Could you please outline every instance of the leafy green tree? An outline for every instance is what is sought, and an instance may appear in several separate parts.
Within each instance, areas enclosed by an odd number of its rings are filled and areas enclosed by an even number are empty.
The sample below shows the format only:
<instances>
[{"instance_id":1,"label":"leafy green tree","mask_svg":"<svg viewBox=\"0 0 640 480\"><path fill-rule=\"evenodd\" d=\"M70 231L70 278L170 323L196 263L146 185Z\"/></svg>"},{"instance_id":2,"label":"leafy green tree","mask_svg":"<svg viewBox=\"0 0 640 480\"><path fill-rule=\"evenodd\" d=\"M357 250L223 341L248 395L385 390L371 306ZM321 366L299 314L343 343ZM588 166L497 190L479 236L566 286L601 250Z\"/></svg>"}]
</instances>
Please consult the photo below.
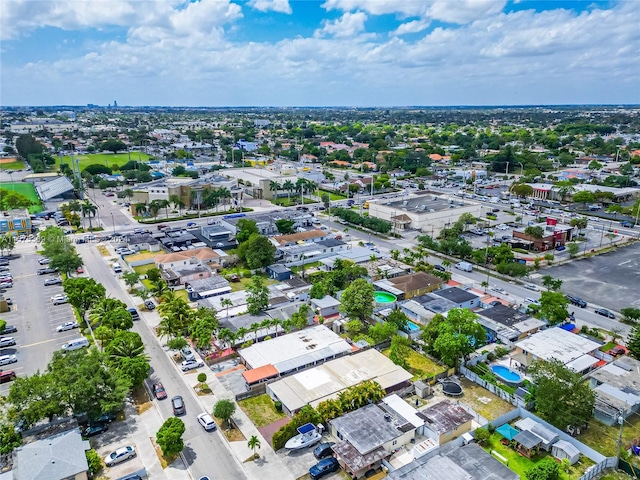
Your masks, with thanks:
<instances>
[{"instance_id":1,"label":"leafy green tree","mask_svg":"<svg viewBox=\"0 0 640 480\"><path fill-rule=\"evenodd\" d=\"M92 326L103 325L113 330L129 330L133 325L133 321L131 315L128 311L125 303L117 299L109 297L103 297L96 302L91 308L88 315Z\"/></svg>"},{"instance_id":2,"label":"leafy green tree","mask_svg":"<svg viewBox=\"0 0 640 480\"><path fill-rule=\"evenodd\" d=\"M62 415L64 408L60 402L60 398L54 378L50 374L37 372L30 376L17 377L11 386L7 399L13 407L26 422L28 425L32 425L43 419L47 419L51 420L57 415Z\"/></svg>"},{"instance_id":3,"label":"leafy green tree","mask_svg":"<svg viewBox=\"0 0 640 480\"><path fill-rule=\"evenodd\" d=\"M277 229L280 234L289 234L294 232L294 229L295 221L290 219L286 219L282 218L284 219L279 219L275 221L275 225Z\"/></svg>"},{"instance_id":4,"label":"leafy green tree","mask_svg":"<svg viewBox=\"0 0 640 480\"><path fill-rule=\"evenodd\" d=\"M322 202L324 206L327 210L330 208L330 194L325 192L326 193L322 193L320 197Z\"/></svg>"},{"instance_id":5,"label":"leafy green tree","mask_svg":"<svg viewBox=\"0 0 640 480\"><path fill-rule=\"evenodd\" d=\"M595 393L583 379L581 374L566 368L562 362L554 359L550 361L538 360L530 367L529 372L536 387L533 394L536 406L536 411L545 419L563 431L568 425L586 423L592 418L595 401ZM562 408L557 407L562 404Z\"/></svg>"},{"instance_id":6,"label":"leafy green tree","mask_svg":"<svg viewBox=\"0 0 640 480\"><path fill-rule=\"evenodd\" d=\"M560 480L560 465L552 459L543 459L528 470L525 473L526 480Z\"/></svg>"},{"instance_id":7,"label":"leafy green tree","mask_svg":"<svg viewBox=\"0 0 640 480\"><path fill-rule=\"evenodd\" d=\"M531 237L538 239L542 239L544 236L544 230L542 227L538 226L527 226L524 231L525 234Z\"/></svg>"},{"instance_id":8,"label":"leafy green tree","mask_svg":"<svg viewBox=\"0 0 640 480\"><path fill-rule=\"evenodd\" d=\"M308 325L309 321L309 317L310 309L309 305L302 303L296 312L292 315L290 320L293 327L297 329L303 329Z\"/></svg>"},{"instance_id":9,"label":"leafy green tree","mask_svg":"<svg viewBox=\"0 0 640 480\"><path fill-rule=\"evenodd\" d=\"M93 278L77 277L79 278L67 278L63 283L63 289L68 298L69 303L78 310L80 317L84 319L85 313L101 300L105 297L106 291L105 287L101 284L96 282Z\"/></svg>"},{"instance_id":10,"label":"leafy green tree","mask_svg":"<svg viewBox=\"0 0 640 480\"><path fill-rule=\"evenodd\" d=\"M542 280L542 285L546 288L553 291L558 291L562 288L563 280L561 279L556 279L549 275L544 275L541 280Z\"/></svg>"},{"instance_id":11,"label":"leafy green tree","mask_svg":"<svg viewBox=\"0 0 640 480\"><path fill-rule=\"evenodd\" d=\"M568 309L569 302L565 296L562 293L554 291L546 291L542 292L539 300L540 304L539 312L543 318L545 318L550 325L555 325L564 321L568 318L569 314Z\"/></svg>"},{"instance_id":12,"label":"leafy green tree","mask_svg":"<svg viewBox=\"0 0 640 480\"><path fill-rule=\"evenodd\" d=\"M74 272L83 265L83 261L81 257L75 252L75 249L69 249L51 258L49 265L49 267L58 269L59 271L64 273L68 275L70 272Z\"/></svg>"},{"instance_id":13,"label":"leafy green tree","mask_svg":"<svg viewBox=\"0 0 640 480\"><path fill-rule=\"evenodd\" d=\"M255 220L241 219L237 222L236 229L237 229L236 236L236 241L240 244L248 240L254 234L259 234L259 230L257 224Z\"/></svg>"},{"instance_id":14,"label":"leafy green tree","mask_svg":"<svg viewBox=\"0 0 640 480\"><path fill-rule=\"evenodd\" d=\"M144 354L145 347L139 334L135 332L125 331L117 331L112 341L110 341L105 350L108 359L108 363L121 375L129 379L132 387L136 387L140 386L148 375L150 368L148 357Z\"/></svg>"},{"instance_id":15,"label":"leafy green tree","mask_svg":"<svg viewBox=\"0 0 640 480\"><path fill-rule=\"evenodd\" d=\"M129 288L130 289L139 281L140 277L138 273L134 271L127 271L122 275L122 279L123 279L125 283Z\"/></svg>"},{"instance_id":16,"label":"leafy green tree","mask_svg":"<svg viewBox=\"0 0 640 480\"><path fill-rule=\"evenodd\" d=\"M5 252L10 253L15 247L15 237L8 233L0 236L0 254L4 256Z\"/></svg>"},{"instance_id":17,"label":"leafy green tree","mask_svg":"<svg viewBox=\"0 0 640 480\"><path fill-rule=\"evenodd\" d=\"M154 283L158 282L162 280L162 277L160 269L153 267L155 268L150 268L146 273L147 279L153 283Z\"/></svg>"},{"instance_id":18,"label":"leafy green tree","mask_svg":"<svg viewBox=\"0 0 640 480\"><path fill-rule=\"evenodd\" d=\"M176 417L169 417L163 424L156 435L156 442L160 447L164 456L176 455L182 451L184 447L184 443L182 437L185 431L185 426L182 420Z\"/></svg>"},{"instance_id":19,"label":"leafy green tree","mask_svg":"<svg viewBox=\"0 0 640 480\"><path fill-rule=\"evenodd\" d=\"M529 270L526 264L521 263L517 262L504 262L496 265L496 269L499 273L511 276L517 278L525 277L529 274Z\"/></svg>"},{"instance_id":20,"label":"leafy green tree","mask_svg":"<svg viewBox=\"0 0 640 480\"><path fill-rule=\"evenodd\" d=\"M594 202L595 198L593 193L589 191L577 191L573 196L573 202L578 203L582 203L584 207L587 203L591 203Z\"/></svg>"},{"instance_id":21,"label":"leafy green tree","mask_svg":"<svg viewBox=\"0 0 640 480\"><path fill-rule=\"evenodd\" d=\"M100 456L95 449L90 449L84 452L87 460L89 474L92 476L98 473L102 468L102 460Z\"/></svg>"},{"instance_id":22,"label":"leafy green tree","mask_svg":"<svg viewBox=\"0 0 640 480\"><path fill-rule=\"evenodd\" d=\"M490 439L491 435L491 434L487 428L486 428L480 427L482 428L477 428L474 432L474 437L477 443L481 444L485 444Z\"/></svg>"},{"instance_id":23,"label":"leafy green tree","mask_svg":"<svg viewBox=\"0 0 640 480\"><path fill-rule=\"evenodd\" d=\"M256 315L268 308L269 296L269 292L267 287L261 277L255 275L252 279L252 283L248 286L246 290L248 294L247 297L247 309L250 314Z\"/></svg>"},{"instance_id":24,"label":"leafy green tree","mask_svg":"<svg viewBox=\"0 0 640 480\"><path fill-rule=\"evenodd\" d=\"M349 316L357 318L361 320L365 320L373 314L374 290L373 285L363 278L358 278L351 283L344 291L341 296L341 310Z\"/></svg>"},{"instance_id":25,"label":"leafy green tree","mask_svg":"<svg viewBox=\"0 0 640 480\"><path fill-rule=\"evenodd\" d=\"M484 328L477 321L477 315L467 309L456 308L449 311L446 318L437 314L425 328L422 337L429 350L450 366L454 366L459 358L464 358L485 341L486 335Z\"/></svg>"},{"instance_id":26,"label":"leafy green tree","mask_svg":"<svg viewBox=\"0 0 640 480\"><path fill-rule=\"evenodd\" d=\"M20 446L22 442L22 438L20 434L16 432L13 426L5 423L1 423L0 426L0 455L7 455L11 453L14 449Z\"/></svg>"},{"instance_id":27,"label":"leafy green tree","mask_svg":"<svg viewBox=\"0 0 640 480\"><path fill-rule=\"evenodd\" d=\"M569 253L570 257L574 257L578 254L580 247L577 243L573 242L567 244L567 249Z\"/></svg>"},{"instance_id":28,"label":"leafy green tree","mask_svg":"<svg viewBox=\"0 0 640 480\"><path fill-rule=\"evenodd\" d=\"M217 330L219 325L215 309L202 307L195 312L195 319L190 328L191 339L195 342L197 347L202 350L208 350L211 346L211 340L213 333Z\"/></svg>"},{"instance_id":29,"label":"leafy green tree","mask_svg":"<svg viewBox=\"0 0 640 480\"><path fill-rule=\"evenodd\" d=\"M406 328L408 320L407 316L399 309L395 308L386 318L386 322L393 324L397 330L400 330Z\"/></svg>"},{"instance_id":30,"label":"leafy green tree","mask_svg":"<svg viewBox=\"0 0 640 480\"><path fill-rule=\"evenodd\" d=\"M528 197L533 195L533 187L527 184L522 183L518 183L511 186L510 191L519 197L524 198Z\"/></svg>"},{"instance_id":31,"label":"leafy green tree","mask_svg":"<svg viewBox=\"0 0 640 480\"><path fill-rule=\"evenodd\" d=\"M389 358L394 363L402 367L403 368L408 369L409 367L407 360L412 352L411 345L411 340L407 338L397 335L392 337L390 349Z\"/></svg>"},{"instance_id":32,"label":"leafy green tree","mask_svg":"<svg viewBox=\"0 0 640 480\"><path fill-rule=\"evenodd\" d=\"M102 143L100 149L104 151L112 151L115 155L119 151L124 150L128 147L121 140L113 139L109 139Z\"/></svg>"},{"instance_id":33,"label":"leafy green tree","mask_svg":"<svg viewBox=\"0 0 640 480\"><path fill-rule=\"evenodd\" d=\"M344 324L344 328L350 337L354 337L363 331L364 325L362 321L356 318L349 321Z\"/></svg>"},{"instance_id":34,"label":"leafy green tree","mask_svg":"<svg viewBox=\"0 0 640 480\"><path fill-rule=\"evenodd\" d=\"M631 356L639 360L640 360L640 324L636 324L633 328L629 335L627 343L627 347Z\"/></svg>"},{"instance_id":35,"label":"leafy green tree","mask_svg":"<svg viewBox=\"0 0 640 480\"><path fill-rule=\"evenodd\" d=\"M631 307L627 307L620 310L620 312L623 316L623 321L630 323L635 323L640 321L640 308Z\"/></svg>"},{"instance_id":36,"label":"leafy green tree","mask_svg":"<svg viewBox=\"0 0 640 480\"><path fill-rule=\"evenodd\" d=\"M169 290L163 293L162 301L157 309L161 316L161 320L158 326L158 333L162 336L166 336L173 338L186 334L189 330L195 318L195 313L184 299L175 296L173 291Z\"/></svg>"},{"instance_id":37,"label":"leafy green tree","mask_svg":"<svg viewBox=\"0 0 640 480\"><path fill-rule=\"evenodd\" d=\"M260 269L272 264L275 258L276 248L267 237L257 234L252 234L248 240L238 246L238 255L245 260L249 268L254 269Z\"/></svg>"},{"instance_id":38,"label":"leafy green tree","mask_svg":"<svg viewBox=\"0 0 640 480\"><path fill-rule=\"evenodd\" d=\"M232 400L222 399L215 403L213 412L214 416L222 420L227 422L230 427L231 425L230 420L234 413L236 409L236 405Z\"/></svg>"},{"instance_id":39,"label":"leafy green tree","mask_svg":"<svg viewBox=\"0 0 640 480\"><path fill-rule=\"evenodd\" d=\"M15 143L17 152L23 159L27 160L29 157L29 155L36 154L40 154L44 151L44 147L33 135L29 134L23 134L18 136Z\"/></svg>"},{"instance_id":40,"label":"leafy green tree","mask_svg":"<svg viewBox=\"0 0 640 480\"><path fill-rule=\"evenodd\" d=\"M395 333L396 333L397 329L396 325L394 323L386 322L380 322L382 323L377 323L369 328L368 335L376 344L381 343L392 338Z\"/></svg>"}]
</instances>

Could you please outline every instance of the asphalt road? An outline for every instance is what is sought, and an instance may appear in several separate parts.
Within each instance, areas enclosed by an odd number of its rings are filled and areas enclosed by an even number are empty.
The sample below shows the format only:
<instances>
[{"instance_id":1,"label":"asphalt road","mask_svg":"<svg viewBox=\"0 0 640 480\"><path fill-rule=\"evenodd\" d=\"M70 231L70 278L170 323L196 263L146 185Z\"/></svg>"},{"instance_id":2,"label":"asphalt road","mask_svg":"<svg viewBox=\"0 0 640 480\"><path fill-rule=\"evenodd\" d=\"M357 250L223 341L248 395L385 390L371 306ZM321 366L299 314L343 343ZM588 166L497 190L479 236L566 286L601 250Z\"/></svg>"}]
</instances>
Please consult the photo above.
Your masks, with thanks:
<instances>
[{"instance_id":1,"label":"asphalt road","mask_svg":"<svg viewBox=\"0 0 640 480\"><path fill-rule=\"evenodd\" d=\"M146 352L150 359L151 369L148 385L156 381L161 381L167 391L169 399L159 402L158 405L164 417L168 418L173 415L170 400L172 396L179 395L183 396L187 412L182 418L187 428L183 437L185 444L184 454L194 479L207 475L211 478L230 479L242 479L247 478L219 432L205 432L197 422L196 416L203 411L193 389L190 384L195 383L194 373L184 374L162 348L156 336L144 320L146 315L158 315L154 312L140 311L143 320L135 323L133 330L140 334L146 348ZM86 272L93 278L104 285L108 295L121 300L131 307L135 305L93 244L80 244L78 250L85 262ZM213 404L207 407L210 413L213 408Z\"/></svg>"}]
</instances>

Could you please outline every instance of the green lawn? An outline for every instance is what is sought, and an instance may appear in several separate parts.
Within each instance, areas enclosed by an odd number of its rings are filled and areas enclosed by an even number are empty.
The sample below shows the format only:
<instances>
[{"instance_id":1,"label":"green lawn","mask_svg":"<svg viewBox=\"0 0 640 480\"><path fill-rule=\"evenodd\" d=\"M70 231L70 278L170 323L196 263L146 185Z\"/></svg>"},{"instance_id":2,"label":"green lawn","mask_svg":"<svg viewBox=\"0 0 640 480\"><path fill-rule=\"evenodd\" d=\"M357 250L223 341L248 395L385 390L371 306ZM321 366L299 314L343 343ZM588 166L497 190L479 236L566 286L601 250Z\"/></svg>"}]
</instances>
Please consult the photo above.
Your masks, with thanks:
<instances>
[{"instance_id":1,"label":"green lawn","mask_svg":"<svg viewBox=\"0 0 640 480\"><path fill-rule=\"evenodd\" d=\"M412 380L422 379L433 376L446 370L446 368L441 366L424 356L413 350L412 351L408 359L409 368L408 371L414 375ZM386 349L381 352L388 357L391 349Z\"/></svg>"},{"instance_id":2,"label":"green lawn","mask_svg":"<svg viewBox=\"0 0 640 480\"><path fill-rule=\"evenodd\" d=\"M228 282L233 292L244 290L252 283L252 277L241 277L239 282ZM262 277L263 281L265 285L270 285L276 283L278 283L277 280L270 279L266 277Z\"/></svg>"},{"instance_id":3,"label":"green lawn","mask_svg":"<svg viewBox=\"0 0 640 480\"><path fill-rule=\"evenodd\" d=\"M142 275L146 275L147 271L151 269L156 267L155 263L151 263L149 264L148 264L132 267L135 272L142 276Z\"/></svg>"},{"instance_id":4,"label":"green lawn","mask_svg":"<svg viewBox=\"0 0 640 480\"><path fill-rule=\"evenodd\" d=\"M0 164L0 170L22 170L25 168L25 164L23 161L19 160L13 160L13 161L1 163ZM0 163L1 161L6 159L0 159Z\"/></svg>"},{"instance_id":5,"label":"green lawn","mask_svg":"<svg viewBox=\"0 0 640 480\"><path fill-rule=\"evenodd\" d=\"M40 200L36 192L35 188L32 183L20 182L21 183L16 182L12 183L8 182L6 183L0 183L0 189L4 189L10 191L15 191L27 197L35 203L39 203Z\"/></svg>"},{"instance_id":6,"label":"green lawn","mask_svg":"<svg viewBox=\"0 0 640 480\"><path fill-rule=\"evenodd\" d=\"M347 196L324 190L320 189L322 190L319 190L319 196L321 197L323 193L328 193L330 196L330 200L333 201L338 201L347 199Z\"/></svg>"},{"instance_id":7,"label":"green lawn","mask_svg":"<svg viewBox=\"0 0 640 480\"><path fill-rule=\"evenodd\" d=\"M492 449L507 459L507 466L516 473L524 480L526 472L538 462L546 458L556 461L551 455L543 450L540 453L529 458L521 455L509 446L502 445L499 441L503 438L499 433L494 433L490 438L488 444L482 446L490 453ZM580 460L568 470L570 472L561 472L560 480L577 480L585 471L590 466L594 465L594 462L581 455Z\"/></svg>"},{"instance_id":8,"label":"green lawn","mask_svg":"<svg viewBox=\"0 0 640 480\"><path fill-rule=\"evenodd\" d=\"M247 415L255 426L259 428L270 424L285 417L285 414L276 410L273 401L266 393L265 394L239 401L238 404L240 407Z\"/></svg>"},{"instance_id":9,"label":"green lawn","mask_svg":"<svg viewBox=\"0 0 640 480\"><path fill-rule=\"evenodd\" d=\"M606 456L616 456L617 448L617 441L619 433L619 425L608 426L594 419L590 421L587 429L581 432L581 435L577 437L580 441L596 450ZM640 436L640 416L636 415L632 415L626 419L623 428L622 442L624 447L629 445ZM636 456L632 456L630 462L635 466L640 467L640 457Z\"/></svg>"},{"instance_id":10,"label":"green lawn","mask_svg":"<svg viewBox=\"0 0 640 480\"><path fill-rule=\"evenodd\" d=\"M84 155L78 155L73 158L79 159L79 164L81 172L87 165L98 164L112 167L117 164L119 166L124 164L131 160L137 161L139 159L144 162L151 157L147 154L135 152L131 152L131 154L127 153L120 153L116 154L110 153L90 154ZM71 156L64 156L62 162L67 164L71 163Z\"/></svg>"}]
</instances>

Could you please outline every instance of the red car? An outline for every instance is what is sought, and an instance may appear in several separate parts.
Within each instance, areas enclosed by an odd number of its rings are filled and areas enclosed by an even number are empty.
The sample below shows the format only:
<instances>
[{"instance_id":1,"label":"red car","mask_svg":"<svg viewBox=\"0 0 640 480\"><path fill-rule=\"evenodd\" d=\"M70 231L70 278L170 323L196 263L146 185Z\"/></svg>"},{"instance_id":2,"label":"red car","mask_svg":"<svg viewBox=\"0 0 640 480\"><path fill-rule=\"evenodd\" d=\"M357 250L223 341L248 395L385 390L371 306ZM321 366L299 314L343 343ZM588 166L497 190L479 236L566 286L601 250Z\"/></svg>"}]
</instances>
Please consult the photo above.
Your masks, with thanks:
<instances>
[{"instance_id":1,"label":"red car","mask_svg":"<svg viewBox=\"0 0 640 480\"><path fill-rule=\"evenodd\" d=\"M166 399L167 395L166 391L161 383L154 383L152 387L153 392L155 397L159 400Z\"/></svg>"},{"instance_id":2,"label":"red car","mask_svg":"<svg viewBox=\"0 0 640 480\"><path fill-rule=\"evenodd\" d=\"M3 383L11 381L15 379L17 374L13 371L3 371L1 372L0 373L0 383Z\"/></svg>"},{"instance_id":3,"label":"red car","mask_svg":"<svg viewBox=\"0 0 640 480\"><path fill-rule=\"evenodd\" d=\"M84 272L84 271L82 267L78 267L77 270L77 274L83 274Z\"/></svg>"}]
</instances>

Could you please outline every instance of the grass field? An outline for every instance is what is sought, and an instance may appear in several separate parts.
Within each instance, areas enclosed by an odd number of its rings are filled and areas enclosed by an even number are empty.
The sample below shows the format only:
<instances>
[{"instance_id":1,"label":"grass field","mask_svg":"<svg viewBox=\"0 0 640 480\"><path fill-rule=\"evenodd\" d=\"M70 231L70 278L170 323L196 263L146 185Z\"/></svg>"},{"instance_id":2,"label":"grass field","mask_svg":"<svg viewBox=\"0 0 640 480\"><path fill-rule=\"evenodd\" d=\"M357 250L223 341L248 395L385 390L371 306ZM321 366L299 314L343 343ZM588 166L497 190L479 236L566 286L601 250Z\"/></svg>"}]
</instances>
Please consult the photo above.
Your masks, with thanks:
<instances>
[{"instance_id":1,"label":"grass field","mask_svg":"<svg viewBox=\"0 0 640 480\"><path fill-rule=\"evenodd\" d=\"M146 161L151 157L145 153L132 152L131 154L127 153L117 153L119 154L107 153L80 155L75 156L79 161L79 165L81 171L89 165L94 164L104 165L110 167L116 165L120 166L126 163L130 160L137 160ZM67 164L71 163L71 156L64 156L62 162ZM57 163L59 165L59 159Z\"/></svg>"},{"instance_id":2,"label":"grass field","mask_svg":"<svg viewBox=\"0 0 640 480\"><path fill-rule=\"evenodd\" d=\"M285 414L276 410L272 399L266 394L265 394L239 401L238 404L254 424L257 428L268 425L286 416Z\"/></svg>"},{"instance_id":3,"label":"grass field","mask_svg":"<svg viewBox=\"0 0 640 480\"><path fill-rule=\"evenodd\" d=\"M23 170L25 167L25 163L22 161L12 157L10 158L0 158L0 170Z\"/></svg>"},{"instance_id":4,"label":"grass field","mask_svg":"<svg viewBox=\"0 0 640 480\"><path fill-rule=\"evenodd\" d=\"M29 183L15 183L0 183L0 189L4 189L10 191L15 191L25 196L36 204L29 207L29 212L33 214L42 211L42 207L39 198L33 185Z\"/></svg>"},{"instance_id":5,"label":"grass field","mask_svg":"<svg viewBox=\"0 0 640 480\"><path fill-rule=\"evenodd\" d=\"M325 190L320 189L319 192L318 196L320 197L323 193L328 193L330 196L330 200L333 201L338 201L347 199L347 196L339 194Z\"/></svg>"},{"instance_id":6,"label":"grass field","mask_svg":"<svg viewBox=\"0 0 640 480\"><path fill-rule=\"evenodd\" d=\"M433 376L445 371L446 368L441 366L424 356L413 350L412 350L407 360L409 366L408 371L414 375L412 380L416 380ZM391 349L386 349L381 352L388 357Z\"/></svg>"}]
</instances>

